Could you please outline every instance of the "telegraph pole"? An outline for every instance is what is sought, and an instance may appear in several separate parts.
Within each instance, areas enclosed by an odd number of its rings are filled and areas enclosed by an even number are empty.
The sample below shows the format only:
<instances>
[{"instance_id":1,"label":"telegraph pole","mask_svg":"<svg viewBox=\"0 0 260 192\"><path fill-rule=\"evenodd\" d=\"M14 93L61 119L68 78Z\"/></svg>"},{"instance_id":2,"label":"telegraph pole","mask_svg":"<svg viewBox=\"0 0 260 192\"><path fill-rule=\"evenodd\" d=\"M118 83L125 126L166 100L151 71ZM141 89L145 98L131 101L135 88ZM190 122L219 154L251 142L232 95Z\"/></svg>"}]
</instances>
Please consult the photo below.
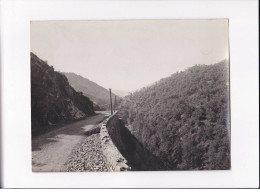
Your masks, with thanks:
<instances>
[{"instance_id":1,"label":"telegraph pole","mask_svg":"<svg viewBox=\"0 0 260 192\"><path fill-rule=\"evenodd\" d=\"M109 88L110 96L110 105L111 111L111 115L113 115L113 111L112 102L111 89L112 88Z\"/></svg>"},{"instance_id":2,"label":"telegraph pole","mask_svg":"<svg viewBox=\"0 0 260 192\"><path fill-rule=\"evenodd\" d=\"M114 113L116 110L116 97L115 95L114 104Z\"/></svg>"}]
</instances>

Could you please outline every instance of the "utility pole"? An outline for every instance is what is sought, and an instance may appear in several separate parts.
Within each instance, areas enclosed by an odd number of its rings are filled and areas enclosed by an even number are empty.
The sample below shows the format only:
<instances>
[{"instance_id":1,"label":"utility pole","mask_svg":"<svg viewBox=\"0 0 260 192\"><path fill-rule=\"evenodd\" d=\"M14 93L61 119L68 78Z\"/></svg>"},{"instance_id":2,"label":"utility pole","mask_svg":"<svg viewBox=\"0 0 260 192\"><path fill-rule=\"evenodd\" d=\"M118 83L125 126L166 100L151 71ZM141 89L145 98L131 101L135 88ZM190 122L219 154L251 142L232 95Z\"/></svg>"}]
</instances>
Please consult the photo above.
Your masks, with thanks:
<instances>
[{"instance_id":1,"label":"utility pole","mask_svg":"<svg viewBox=\"0 0 260 192\"><path fill-rule=\"evenodd\" d=\"M109 88L110 96L110 105L111 111L111 115L113 115L113 111L112 102L111 89L112 88Z\"/></svg>"},{"instance_id":2,"label":"utility pole","mask_svg":"<svg viewBox=\"0 0 260 192\"><path fill-rule=\"evenodd\" d=\"M114 113L116 110L116 97L115 95L114 104Z\"/></svg>"}]
</instances>

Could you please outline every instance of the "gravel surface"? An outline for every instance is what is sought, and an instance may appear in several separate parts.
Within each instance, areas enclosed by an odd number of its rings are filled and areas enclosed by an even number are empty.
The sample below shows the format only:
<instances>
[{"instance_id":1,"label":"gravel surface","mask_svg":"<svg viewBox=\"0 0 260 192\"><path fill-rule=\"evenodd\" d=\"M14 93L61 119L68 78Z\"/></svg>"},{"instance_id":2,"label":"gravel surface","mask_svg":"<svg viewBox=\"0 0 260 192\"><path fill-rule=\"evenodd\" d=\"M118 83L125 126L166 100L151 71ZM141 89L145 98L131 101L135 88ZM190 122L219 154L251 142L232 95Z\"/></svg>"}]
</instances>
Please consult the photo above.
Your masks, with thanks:
<instances>
[{"instance_id":1,"label":"gravel surface","mask_svg":"<svg viewBox=\"0 0 260 192\"><path fill-rule=\"evenodd\" d=\"M104 113L100 113L94 116L88 117L85 119L68 124L49 132L39 136L32 139L32 172L53 172L68 171L68 167L66 166L66 162L71 159L72 155L81 154L77 157L81 157L84 152L88 158L84 158L84 165L89 166L89 161L91 160L91 156L96 156L93 161L100 156L101 152L99 138L95 129L100 122L107 118L109 114ZM96 168L98 171L98 166L92 166L94 171ZM82 159L77 159L79 166ZM103 162L101 157L100 162L99 164ZM77 152L78 148L80 150Z\"/></svg>"},{"instance_id":2,"label":"gravel surface","mask_svg":"<svg viewBox=\"0 0 260 192\"><path fill-rule=\"evenodd\" d=\"M82 144L75 152L66 164L66 167L68 167L67 171L72 172L95 171L94 172L100 171L105 172L103 171L108 171L107 166L106 168L105 158L102 151L102 146L101 146L99 133L94 133L96 134L89 135Z\"/></svg>"}]
</instances>

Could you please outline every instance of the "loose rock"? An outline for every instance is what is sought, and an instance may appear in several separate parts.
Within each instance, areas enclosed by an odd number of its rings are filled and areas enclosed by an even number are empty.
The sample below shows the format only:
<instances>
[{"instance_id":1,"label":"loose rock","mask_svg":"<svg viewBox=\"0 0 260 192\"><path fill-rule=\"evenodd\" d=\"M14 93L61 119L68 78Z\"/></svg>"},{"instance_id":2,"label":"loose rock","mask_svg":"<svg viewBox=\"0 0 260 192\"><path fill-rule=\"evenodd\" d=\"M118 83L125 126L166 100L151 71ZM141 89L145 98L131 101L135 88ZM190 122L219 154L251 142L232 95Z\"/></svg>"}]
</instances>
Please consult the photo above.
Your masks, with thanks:
<instances>
[{"instance_id":1,"label":"loose rock","mask_svg":"<svg viewBox=\"0 0 260 192\"><path fill-rule=\"evenodd\" d=\"M105 172L103 171L108 171L105 161L105 157L104 157L101 144L99 139L100 139L99 133L95 133L87 137L83 143L72 157L67 164L68 164L68 170L66 171L73 172L96 171L94 172L100 171Z\"/></svg>"}]
</instances>

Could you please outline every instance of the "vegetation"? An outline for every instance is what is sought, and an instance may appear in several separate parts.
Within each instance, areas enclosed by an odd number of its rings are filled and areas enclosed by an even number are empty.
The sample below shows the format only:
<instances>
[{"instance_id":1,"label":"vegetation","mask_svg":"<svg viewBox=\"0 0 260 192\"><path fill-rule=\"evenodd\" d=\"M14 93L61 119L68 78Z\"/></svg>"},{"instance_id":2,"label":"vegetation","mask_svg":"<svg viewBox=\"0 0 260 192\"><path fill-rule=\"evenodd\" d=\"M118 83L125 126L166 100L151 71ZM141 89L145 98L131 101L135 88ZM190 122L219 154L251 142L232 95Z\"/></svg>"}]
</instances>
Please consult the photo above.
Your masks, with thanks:
<instances>
[{"instance_id":1,"label":"vegetation","mask_svg":"<svg viewBox=\"0 0 260 192\"><path fill-rule=\"evenodd\" d=\"M110 108L110 104L109 106L110 100L109 93L108 89L106 89L91 81L81 76L74 73L63 73L67 78L71 86L77 91L84 93L82 94L88 97L94 102L94 106L95 110L109 110ZM116 94L112 94L112 98L114 98ZM119 98L118 95L117 98Z\"/></svg>"},{"instance_id":2,"label":"vegetation","mask_svg":"<svg viewBox=\"0 0 260 192\"><path fill-rule=\"evenodd\" d=\"M121 102L119 108L119 117L123 119L132 133L142 144L146 148L162 161L167 169L182 169L186 170L203 169L230 169L230 141L229 108L229 70L227 61L223 61L213 65L197 65L182 72L178 72L166 78L162 79L151 86L142 89L124 98Z\"/></svg>"},{"instance_id":3,"label":"vegetation","mask_svg":"<svg viewBox=\"0 0 260 192\"><path fill-rule=\"evenodd\" d=\"M52 128L57 124L65 122L82 118L94 114L93 102L87 97L86 97L81 93L76 91L70 86L66 77L62 74L57 72L44 61L40 59L35 55L31 52L31 100L32 132L32 136L37 135L46 131Z\"/></svg>"}]
</instances>

